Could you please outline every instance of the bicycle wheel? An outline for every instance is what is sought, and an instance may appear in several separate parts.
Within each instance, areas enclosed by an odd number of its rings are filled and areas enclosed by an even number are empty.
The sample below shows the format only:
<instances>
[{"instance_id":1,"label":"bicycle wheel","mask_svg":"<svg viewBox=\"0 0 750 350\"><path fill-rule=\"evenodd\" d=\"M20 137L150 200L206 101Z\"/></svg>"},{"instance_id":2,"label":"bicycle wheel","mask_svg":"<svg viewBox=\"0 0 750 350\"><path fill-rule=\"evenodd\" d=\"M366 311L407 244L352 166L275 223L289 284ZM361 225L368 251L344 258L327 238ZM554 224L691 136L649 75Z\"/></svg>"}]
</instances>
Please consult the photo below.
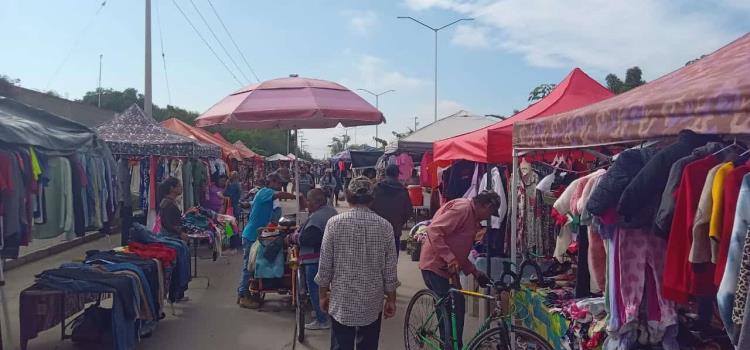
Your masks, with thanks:
<instances>
[{"instance_id":1,"label":"bicycle wheel","mask_svg":"<svg viewBox=\"0 0 750 350\"><path fill-rule=\"evenodd\" d=\"M296 306L295 310L296 312L296 323L295 327L296 331L296 340L301 343L304 342L305 336L305 316L307 312L308 298L306 291L304 274L302 269L298 269L296 275L297 281Z\"/></svg>"},{"instance_id":2,"label":"bicycle wheel","mask_svg":"<svg viewBox=\"0 0 750 350\"><path fill-rule=\"evenodd\" d=\"M424 289L417 292L410 301L406 310L404 329L404 333L405 349L410 350L433 349L443 349L443 342L440 336L439 320L436 308L438 297L432 290Z\"/></svg>"},{"instance_id":3,"label":"bicycle wheel","mask_svg":"<svg viewBox=\"0 0 750 350\"><path fill-rule=\"evenodd\" d=\"M470 344L469 349L474 350L553 350L549 343L536 333L528 329L520 327L513 327L513 331L515 336L515 341L514 346L510 347L508 343L509 336L505 327L496 327L484 331Z\"/></svg>"}]
</instances>

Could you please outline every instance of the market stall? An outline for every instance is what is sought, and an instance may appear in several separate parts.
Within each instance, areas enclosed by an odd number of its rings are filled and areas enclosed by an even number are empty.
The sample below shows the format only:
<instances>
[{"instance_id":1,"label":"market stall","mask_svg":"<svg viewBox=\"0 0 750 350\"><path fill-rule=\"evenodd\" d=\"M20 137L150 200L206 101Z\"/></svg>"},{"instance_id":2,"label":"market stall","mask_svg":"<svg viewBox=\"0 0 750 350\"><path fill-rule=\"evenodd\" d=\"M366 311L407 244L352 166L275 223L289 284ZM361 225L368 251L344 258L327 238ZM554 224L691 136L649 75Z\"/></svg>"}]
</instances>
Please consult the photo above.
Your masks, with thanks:
<instances>
[{"instance_id":1,"label":"market stall","mask_svg":"<svg viewBox=\"0 0 750 350\"><path fill-rule=\"evenodd\" d=\"M3 210L0 216L0 241L3 245L2 258L18 258L20 246L27 246L32 239L45 239L65 235L66 239L82 236L88 231L103 229L114 219L117 207L117 185L115 181L115 164L108 148L89 128L45 111L33 108L9 98L0 98L0 192Z\"/></svg>"},{"instance_id":2,"label":"market stall","mask_svg":"<svg viewBox=\"0 0 750 350\"><path fill-rule=\"evenodd\" d=\"M159 125L154 119L147 116L137 105L133 105L109 123L96 128L97 135L106 142L112 151L118 158L118 170L120 186L126 190L122 192L123 211L121 215L124 221L123 226L122 244L127 244L129 221L133 211L141 210L147 217L146 226L152 228L156 217L157 196L156 186L166 176L174 176L181 180L184 188L182 208L189 208L199 203L206 195L209 176L215 173L226 173L228 169L225 163L218 158L222 155L218 146L204 144L177 134Z\"/></svg>"},{"instance_id":3,"label":"market stall","mask_svg":"<svg viewBox=\"0 0 750 350\"><path fill-rule=\"evenodd\" d=\"M598 333L607 335L605 348L626 349L637 344L672 349L702 346L709 348L730 348L729 340L739 348L745 348L747 309L734 301L747 298L747 291L737 287L738 276L750 276L738 261L749 259L745 237L747 222L744 209L737 202L748 182L747 148L740 142L750 134L750 34L689 65L640 87L606 100L548 118L515 124L513 132L513 171L511 204L511 259L517 261L519 250L527 250L529 231L535 229L522 204L533 164L551 169L552 183L565 183L555 191L553 186L543 191L553 194L555 211L541 214L560 217L555 253L565 254L569 242L575 242L577 250L575 294L569 299L575 302L585 295L604 294L598 302L607 316L595 322L604 325ZM710 335L714 303L717 299L721 319L728 337ZM585 159L575 152L584 148L602 155L599 160ZM533 190L539 190L540 182L533 184Z\"/></svg>"}]
</instances>

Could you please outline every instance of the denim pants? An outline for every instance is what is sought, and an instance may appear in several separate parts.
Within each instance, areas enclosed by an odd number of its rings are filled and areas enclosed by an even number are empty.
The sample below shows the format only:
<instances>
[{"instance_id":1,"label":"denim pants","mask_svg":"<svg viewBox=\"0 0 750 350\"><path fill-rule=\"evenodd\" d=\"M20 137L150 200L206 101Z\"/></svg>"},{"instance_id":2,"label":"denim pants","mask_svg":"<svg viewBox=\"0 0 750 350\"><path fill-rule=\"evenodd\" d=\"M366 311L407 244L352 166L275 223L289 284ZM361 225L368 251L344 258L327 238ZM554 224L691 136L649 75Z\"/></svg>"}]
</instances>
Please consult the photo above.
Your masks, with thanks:
<instances>
[{"instance_id":1,"label":"denim pants","mask_svg":"<svg viewBox=\"0 0 750 350\"><path fill-rule=\"evenodd\" d=\"M423 279L427 287L438 295L438 298L443 298L448 296L451 286L449 280L431 271L422 270ZM452 349L452 345L448 341L451 335L451 326L450 313L451 303L446 301L438 311L438 316L443 325L440 329L441 337L445 345L444 349L448 350ZM465 301L463 295L459 294L455 294L453 299L455 306L456 326L459 346L456 350L464 348L462 343L465 312Z\"/></svg>"},{"instance_id":2,"label":"denim pants","mask_svg":"<svg viewBox=\"0 0 750 350\"><path fill-rule=\"evenodd\" d=\"M249 261L250 256L250 252L251 246L255 242L242 237L243 259L243 266L242 266L240 283L238 289L238 296L242 297L249 295L249 286L251 278L251 274L247 269Z\"/></svg>"},{"instance_id":3,"label":"denim pants","mask_svg":"<svg viewBox=\"0 0 750 350\"><path fill-rule=\"evenodd\" d=\"M316 318L319 323L325 323L328 321L328 317L326 313L322 311L320 307L319 290L319 286L315 281L315 277L318 271L318 263L304 264L304 269L306 284L313 308L315 312Z\"/></svg>"}]
</instances>

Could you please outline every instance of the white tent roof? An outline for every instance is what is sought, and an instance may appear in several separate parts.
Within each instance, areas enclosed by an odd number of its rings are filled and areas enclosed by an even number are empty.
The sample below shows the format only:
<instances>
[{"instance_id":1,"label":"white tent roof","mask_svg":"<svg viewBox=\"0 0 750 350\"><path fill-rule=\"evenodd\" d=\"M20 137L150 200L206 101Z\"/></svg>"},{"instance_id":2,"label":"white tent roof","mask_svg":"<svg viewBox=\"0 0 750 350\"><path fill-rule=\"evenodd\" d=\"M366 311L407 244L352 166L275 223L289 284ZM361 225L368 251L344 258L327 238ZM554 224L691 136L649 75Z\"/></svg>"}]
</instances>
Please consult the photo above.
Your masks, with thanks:
<instances>
[{"instance_id":1,"label":"white tent roof","mask_svg":"<svg viewBox=\"0 0 750 350\"><path fill-rule=\"evenodd\" d=\"M272 162L275 161L288 161L290 160L288 157L277 153L278 154L275 154L266 158L266 161Z\"/></svg>"},{"instance_id":2,"label":"white tent roof","mask_svg":"<svg viewBox=\"0 0 750 350\"><path fill-rule=\"evenodd\" d=\"M450 115L419 129L412 134L397 141L396 147L397 151L405 152L422 153L431 150L433 142L477 130L498 122L502 120L496 118L475 114L465 110L461 110L451 115Z\"/></svg>"}]
</instances>

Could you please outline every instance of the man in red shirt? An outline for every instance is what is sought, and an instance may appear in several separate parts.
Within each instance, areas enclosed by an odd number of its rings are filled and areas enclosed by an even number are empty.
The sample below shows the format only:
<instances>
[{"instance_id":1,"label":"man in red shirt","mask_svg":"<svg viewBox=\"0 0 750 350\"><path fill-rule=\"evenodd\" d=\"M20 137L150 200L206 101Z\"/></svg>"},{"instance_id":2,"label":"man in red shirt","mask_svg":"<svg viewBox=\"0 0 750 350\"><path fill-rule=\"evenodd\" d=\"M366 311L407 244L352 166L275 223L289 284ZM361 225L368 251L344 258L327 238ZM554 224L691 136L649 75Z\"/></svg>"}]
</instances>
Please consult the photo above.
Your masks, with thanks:
<instances>
[{"instance_id":1,"label":"man in red shirt","mask_svg":"<svg viewBox=\"0 0 750 350\"><path fill-rule=\"evenodd\" d=\"M437 211L427 230L427 235L422 247L419 265L426 285L441 298L446 297L451 287L460 288L457 275L459 271L473 275L482 286L489 284L489 278L482 272L477 270L468 259L469 254L477 234L481 227L479 222L490 219L492 213L497 213L500 203L498 194L491 192L483 192L472 199L459 198L448 202ZM459 348L462 348L462 339L465 307L464 298L460 295L456 295L454 300L455 304L457 334L459 338ZM450 334L450 322L447 311L452 307L447 302L441 312L444 323L440 330L444 344L449 344L447 335Z\"/></svg>"}]
</instances>

